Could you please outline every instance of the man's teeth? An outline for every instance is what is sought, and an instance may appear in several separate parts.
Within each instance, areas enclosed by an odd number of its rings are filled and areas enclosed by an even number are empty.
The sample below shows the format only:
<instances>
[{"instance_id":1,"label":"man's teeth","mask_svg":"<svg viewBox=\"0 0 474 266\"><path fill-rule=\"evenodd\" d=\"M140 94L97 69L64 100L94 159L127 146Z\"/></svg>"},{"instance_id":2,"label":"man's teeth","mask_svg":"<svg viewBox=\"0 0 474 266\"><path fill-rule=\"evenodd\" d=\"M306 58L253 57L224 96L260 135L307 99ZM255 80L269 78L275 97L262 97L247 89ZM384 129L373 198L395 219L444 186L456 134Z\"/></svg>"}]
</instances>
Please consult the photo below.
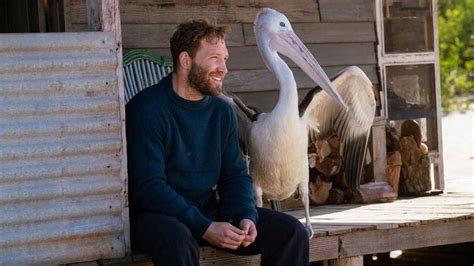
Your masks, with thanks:
<instances>
[{"instance_id":1,"label":"man's teeth","mask_svg":"<svg viewBox=\"0 0 474 266\"><path fill-rule=\"evenodd\" d=\"M217 81L221 81L223 79L219 77L213 77L211 78Z\"/></svg>"}]
</instances>

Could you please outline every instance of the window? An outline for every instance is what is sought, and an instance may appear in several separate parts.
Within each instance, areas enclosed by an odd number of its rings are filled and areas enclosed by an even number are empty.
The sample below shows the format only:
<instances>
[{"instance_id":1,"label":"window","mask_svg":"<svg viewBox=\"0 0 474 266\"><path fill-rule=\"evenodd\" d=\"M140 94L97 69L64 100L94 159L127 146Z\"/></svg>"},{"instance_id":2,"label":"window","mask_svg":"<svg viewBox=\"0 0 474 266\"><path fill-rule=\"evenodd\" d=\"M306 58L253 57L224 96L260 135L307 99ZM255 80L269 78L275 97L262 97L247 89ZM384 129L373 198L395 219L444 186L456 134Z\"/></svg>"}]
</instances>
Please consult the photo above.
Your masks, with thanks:
<instances>
[{"instance_id":1,"label":"window","mask_svg":"<svg viewBox=\"0 0 474 266\"><path fill-rule=\"evenodd\" d=\"M396 53L423 52L434 51L433 24L433 16L432 1L426 0L419 1L417 0L384 0L383 5L383 18L385 53Z\"/></svg>"}]
</instances>

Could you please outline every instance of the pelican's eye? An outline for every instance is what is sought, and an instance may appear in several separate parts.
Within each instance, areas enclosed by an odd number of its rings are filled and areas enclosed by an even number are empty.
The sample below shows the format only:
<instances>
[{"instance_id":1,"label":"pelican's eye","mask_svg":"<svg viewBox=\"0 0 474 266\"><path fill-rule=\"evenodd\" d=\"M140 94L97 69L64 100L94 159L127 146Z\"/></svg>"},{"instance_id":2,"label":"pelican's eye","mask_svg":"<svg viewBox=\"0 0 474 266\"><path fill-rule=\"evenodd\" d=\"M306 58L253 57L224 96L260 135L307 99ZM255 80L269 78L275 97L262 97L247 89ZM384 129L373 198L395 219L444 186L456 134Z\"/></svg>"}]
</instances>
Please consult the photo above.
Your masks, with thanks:
<instances>
[{"instance_id":1,"label":"pelican's eye","mask_svg":"<svg viewBox=\"0 0 474 266\"><path fill-rule=\"evenodd\" d=\"M280 26L283 27L285 27L285 23L284 22L280 22Z\"/></svg>"}]
</instances>

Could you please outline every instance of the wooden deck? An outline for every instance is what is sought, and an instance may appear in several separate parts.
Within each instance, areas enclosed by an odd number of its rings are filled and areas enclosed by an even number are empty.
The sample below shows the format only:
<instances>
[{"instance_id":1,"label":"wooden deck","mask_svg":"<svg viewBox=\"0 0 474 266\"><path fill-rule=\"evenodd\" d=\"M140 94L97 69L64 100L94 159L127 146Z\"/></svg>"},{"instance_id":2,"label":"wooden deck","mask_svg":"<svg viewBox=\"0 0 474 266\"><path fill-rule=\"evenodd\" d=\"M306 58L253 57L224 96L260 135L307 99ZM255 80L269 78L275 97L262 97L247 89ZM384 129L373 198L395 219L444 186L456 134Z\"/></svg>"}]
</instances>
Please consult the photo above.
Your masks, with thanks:
<instances>
[{"instance_id":1,"label":"wooden deck","mask_svg":"<svg viewBox=\"0 0 474 266\"><path fill-rule=\"evenodd\" d=\"M359 204L327 205L311 208L311 220L315 233L310 246L310 261L333 260L355 257L356 265L362 265L361 255L387 252L391 251L458 243L474 242L474 193L466 193L460 192L412 198L403 198L389 203L367 204L363 205ZM201 265L260 265L260 256L241 257L229 254L209 247L201 248ZM151 261L144 261L143 256L142 259L134 259L121 262L122 264L151 265ZM302 210L289 212L304 222L304 214ZM113 259L113 263L101 262L101 264L116 264L120 262ZM337 262L330 265L338 265Z\"/></svg>"},{"instance_id":2,"label":"wooden deck","mask_svg":"<svg viewBox=\"0 0 474 266\"><path fill-rule=\"evenodd\" d=\"M390 203L368 204L363 205L357 204L327 205L311 208L311 220L316 236L311 240L310 251L310 260L315 261L359 256L366 254L381 253L391 251L474 241L474 193L446 193L441 195L400 199ZM259 265L259 260L254 257L250 258L233 256L210 249L202 249L202 265L234 264L239 265ZM301 209L289 213L304 221L304 213Z\"/></svg>"}]
</instances>

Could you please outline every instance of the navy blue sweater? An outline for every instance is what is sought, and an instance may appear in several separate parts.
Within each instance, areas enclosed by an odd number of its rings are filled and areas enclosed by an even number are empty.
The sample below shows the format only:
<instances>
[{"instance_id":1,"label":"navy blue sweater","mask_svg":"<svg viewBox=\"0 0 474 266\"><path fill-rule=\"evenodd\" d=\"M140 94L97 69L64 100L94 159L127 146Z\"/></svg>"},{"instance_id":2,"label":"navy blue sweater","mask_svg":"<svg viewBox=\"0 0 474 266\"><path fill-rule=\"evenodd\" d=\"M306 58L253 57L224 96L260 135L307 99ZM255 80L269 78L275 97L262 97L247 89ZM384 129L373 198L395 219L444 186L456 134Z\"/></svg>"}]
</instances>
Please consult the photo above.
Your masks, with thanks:
<instances>
[{"instance_id":1,"label":"navy blue sweater","mask_svg":"<svg viewBox=\"0 0 474 266\"><path fill-rule=\"evenodd\" d=\"M212 221L206 210L213 205L217 210L219 220L237 223L245 217L256 222L257 214L252 195L252 180L248 174L239 148L235 115L231 107L219 98L208 96L198 101L188 101L177 95L172 88L171 73L159 83L140 92L126 105L126 120L129 182L129 196L131 215L136 215L143 212L159 213L174 217L187 226L196 239L200 239ZM216 184L219 195L219 204L215 205L213 189Z\"/></svg>"}]
</instances>

